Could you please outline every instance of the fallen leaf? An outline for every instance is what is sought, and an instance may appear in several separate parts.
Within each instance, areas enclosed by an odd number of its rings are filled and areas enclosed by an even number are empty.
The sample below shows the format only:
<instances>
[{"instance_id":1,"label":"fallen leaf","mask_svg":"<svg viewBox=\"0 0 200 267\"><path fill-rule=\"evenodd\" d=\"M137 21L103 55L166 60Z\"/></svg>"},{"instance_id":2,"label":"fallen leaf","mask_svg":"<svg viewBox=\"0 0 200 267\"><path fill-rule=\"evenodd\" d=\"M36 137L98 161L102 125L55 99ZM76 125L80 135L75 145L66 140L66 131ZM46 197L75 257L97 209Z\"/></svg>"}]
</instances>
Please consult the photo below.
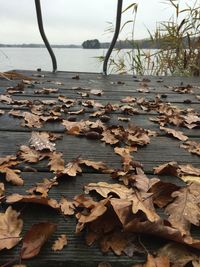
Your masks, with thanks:
<instances>
[{"instance_id":1,"label":"fallen leaf","mask_svg":"<svg viewBox=\"0 0 200 267\"><path fill-rule=\"evenodd\" d=\"M35 195L22 195L14 193L6 197L6 203L12 204L15 203L19 202L30 203L35 203L48 206L51 207L56 210L59 210L60 207L57 201L54 199L49 198Z\"/></svg>"},{"instance_id":2,"label":"fallen leaf","mask_svg":"<svg viewBox=\"0 0 200 267\"><path fill-rule=\"evenodd\" d=\"M4 183L0 183L0 197L2 197L4 195L5 189Z\"/></svg>"},{"instance_id":3,"label":"fallen leaf","mask_svg":"<svg viewBox=\"0 0 200 267\"><path fill-rule=\"evenodd\" d=\"M41 128L42 126L42 122L40 120L40 116L33 114L29 112L23 112L22 115L25 121L26 122L22 123L22 126L26 126L30 128Z\"/></svg>"},{"instance_id":4,"label":"fallen leaf","mask_svg":"<svg viewBox=\"0 0 200 267\"><path fill-rule=\"evenodd\" d=\"M46 132L32 132L32 134L31 138L29 142L31 147L33 147L38 151L46 150L53 151L55 150L55 143L50 142L49 139L49 134Z\"/></svg>"},{"instance_id":5,"label":"fallen leaf","mask_svg":"<svg viewBox=\"0 0 200 267\"><path fill-rule=\"evenodd\" d=\"M18 156L26 162L35 163L45 158L46 157L48 157L48 154L47 153L43 153L27 146L23 145L19 147L21 148L20 149L18 153Z\"/></svg>"},{"instance_id":6,"label":"fallen leaf","mask_svg":"<svg viewBox=\"0 0 200 267\"><path fill-rule=\"evenodd\" d=\"M73 201L70 201L68 200L64 197L63 196L58 204L60 205L61 212L65 215L73 215L75 211L75 205Z\"/></svg>"},{"instance_id":7,"label":"fallen leaf","mask_svg":"<svg viewBox=\"0 0 200 267\"><path fill-rule=\"evenodd\" d=\"M164 256L168 257L170 262L172 265L172 267L182 267L196 258L197 258L197 256L191 252L184 246L180 244L174 243L169 243L157 251L158 256Z\"/></svg>"},{"instance_id":8,"label":"fallen leaf","mask_svg":"<svg viewBox=\"0 0 200 267\"><path fill-rule=\"evenodd\" d=\"M46 242L56 229L56 225L52 223L48 222L41 222L43 223L34 224L26 233L23 239L23 242L20 254L22 260L23 259L29 259L34 257L39 254L40 251L45 242Z\"/></svg>"},{"instance_id":9,"label":"fallen leaf","mask_svg":"<svg viewBox=\"0 0 200 267\"><path fill-rule=\"evenodd\" d=\"M104 136L101 138L101 141L103 141L108 144L112 144L111 145L119 143L119 141L112 132L108 129L109 130L102 131L104 132L100 135Z\"/></svg>"},{"instance_id":10,"label":"fallen leaf","mask_svg":"<svg viewBox=\"0 0 200 267\"><path fill-rule=\"evenodd\" d=\"M50 156L50 160L48 164L49 167L50 165L50 171L53 171L55 173L59 173L63 171L64 169L64 159L62 157L62 153L58 152L53 152Z\"/></svg>"},{"instance_id":11,"label":"fallen leaf","mask_svg":"<svg viewBox=\"0 0 200 267\"><path fill-rule=\"evenodd\" d=\"M10 249L19 243L21 239L20 234L22 230L23 225L23 221L22 220L18 218L20 214L20 212L15 211L10 205L5 212L6 213L0 213L0 250L5 249Z\"/></svg>"},{"instance_id":12,"label":"fallen leaf","mask_svg":"<svg viewBox=\"0 0 200 267\"><path fill-rule=\"evenodd\" d=\"M186 141L185 143L180 145L181 148L185 148L186 149L190 152L199 156L200 156L200 144L199 142L191 141Z\"/></svg>"},{"instance_id":13,"label":"fallen leaf","mask_svg":"<svg viewBox=\"0 0 200 267\"><path fill-rule=\"evenodd\" d=\"M136 98L132 97L133 96L128 96L120 100L122 103L131 103L136 102Z\"/></svg>"},{"instance_id":14,"label":"fallen leaf","mask_svg":"<svg viewBox=\"0 0 200 267\"><path fill-rule=\"evenodd\" d=\"M70 176L74 176L73 177L77 175L77 174L82 172L82 170L80 166L79 167L80 163L79 159L74 159L76 160L71 161L66 165L64 169L61 173L62 174L66 174Z\"/></svg>"},{"instance_id":15,"label":"fallen leaf","mask_svg":"<svg viewBox=\"0 0 200 267\"><path fill-rule=\"evenodd\" d=\"M178 166L177 162L167 162L169 163L162 164L159 166L154 168L154 174L166 175L170 175L177 176L178 172L178 170L179 166Z\"/></svg>"},{"instance_id":16,"label":"fallen leaf","mask_svg":"<svg viewBox=\"0 0 200 267\"><path fill-rule=\"evenodd\" d=\"M51 179L50 180L46 178L43 179L43 182L37 183L36 186L26 191L31 194L36 193L40 193L42 197L46 197L48 196L48 192L52 187L57 185L58 183L56 179L56 177L55 177Z\"/></svg>"},{"instance_id":17,"label":"fallen leaf","mask_svg":"<svg viewBox=\"0 0 200 267\"><path fill-rule=\"evenodd\" d=\"M152 255L148 254L146 263L144 264L138 264L131 266L134 267L170 267L170 263L168 257L164 256L153 257Z\"/></svg>"},{"instance_id":18,"label":"fallen leaf","mask_svg":"<svg viewBox=\"0 0 200 267\"><path fill-rule=\"evenodd\" d=\"M62 234L54 243L52 246L52 250L55 251L61 251L64 247L65 246L67 245L67 236L64 234Z\"/></svg>"},{"instance_id":19,"label":"fallen leaf","mask_svg":"<svg viewBox=\"0 0 200 267\"><path fill-rule=\"evenodd\" d=\"M10 169L14 166L20 163L20 161L17 161L15 156L8 156L4 158L0 158L0 173L6 174L5 175L5 179L9 182L13 183L15 185L23 185L24 181L23 180L19 175L21 171L17 169Z\"/></svg>"},{"instance_id":20,"label":"fallen leaf","mask_svg":"<svg viewBox=\"0 0 200 267\"><path fill-rule=\"evenodd\" d=\"M170 135L171 135L176 138L182 141L185 141L189 138L180 131L177 131L173 129L164 127L161 126L160 129L164 131Z\"/></svg>"},{"instance_id":21,"label":"fallen leaf","mask_svg":"<svg viewBox=\"0 0 200 267\"><path fill-rule=\"evenodd\" d=\"M101 96L103 93L104 92L100 89L91 89L90 92L90 94L97 95L97 96Z\"/></svg>"},{"instance_id":22,"label":"fallen leaf","mask_svg":"<svg viewBox=\"0 0 200 267\"><path fill-rule=\"evenodd\" d=\"M200 218L200 197L199 199L200 184L194 183L182 188L178 191L172 192L172 196L175 200L167 206L165 210L166 213L170 215L168 219L171 224L174 228L179 229L183 235L189 234L191 222L194 225L199 226Z\"/></svg>"}]
</instances>

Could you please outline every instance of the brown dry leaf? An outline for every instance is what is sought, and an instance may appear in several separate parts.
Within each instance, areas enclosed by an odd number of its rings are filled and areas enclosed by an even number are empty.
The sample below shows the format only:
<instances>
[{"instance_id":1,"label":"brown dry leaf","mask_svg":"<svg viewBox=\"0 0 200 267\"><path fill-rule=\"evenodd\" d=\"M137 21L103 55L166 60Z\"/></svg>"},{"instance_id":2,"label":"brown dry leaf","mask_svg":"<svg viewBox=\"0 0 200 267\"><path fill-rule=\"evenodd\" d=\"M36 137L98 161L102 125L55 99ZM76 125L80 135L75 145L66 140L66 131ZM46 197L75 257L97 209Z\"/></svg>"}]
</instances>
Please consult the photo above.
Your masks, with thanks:
<instances>
[{"instance_id":1,"label":"brown dry leaf","mask_svg":"<svg viewBox=\"0 0 200 267\"><path fill-rule=\"evenodd\" d=\"M31 138L29 142L31 147L33 147L38 151L46 150L53 151L55 150L55 143L50 142L49 139L49 134L46 132L32 132L32 134Z\"/></svg>"},{"instance_id":2,"label":"brown dry leaf","mask_svg":"<svg viewBox=\"0 0 200 267\"><path fill-rule=\"evenodd\" d=\"M55 251L61 251L64 247L65 246L66 246L68 242L67 240L67 236L64 234L62 234L54 243L52 246L52 250Z\"/></svg>"},{"instance_id":3,"label":"brown dry leaf","mask_svg":"<svg viewBox=\"0 0 200 267\"><path fill-rule=\"evenodd\" d=\"M9 95L5 95L1 94L0 97L0 102L8 104L8 105L13 103L13 100L11 96Z\"/></svg>"},{"instance_id":4,"label":"brown dry leaf","mask_svg":"<svg viewBox=\"0 0 200 267\"><path fill-rule=\"evenodd\" d=\"M87 124L86 126L86 121L81 120L81 121L76 122L72 122L67 120L63 120L62 123L66 129L68 134L71 135L79 135L83 130L88 128Z\"/></svg>"},{"instance_id":5,"label":"brown dry leaf","mask_svg":"<svg viewBox=\"0 0 200 267\"><path fill-rule=\"evenodd\" d=\"M6 114L5 113L5 111L4 110L0 110L0 115Z\"/></svg>"},{"instance_id":6,"label":"brown dry leaf","mask_svg":"<svg viewBox=\"0 0 200 267\"><path fill-rule=\"evenodd\" d=\"M19 175L21 171L16 169L10 169L14 166L20 163L20 161L17 161L15 156L7 156L4 158L0 158L0 173L6 174L5 175L5 179L9 182L13 183L15 185L23 185L24 181L23 180Z\"/></svg>"},{"instance_id":7,"label":"brown dry leaf","mask_svg":"<svg viewBox=\"0 0 200 267\"><path fill-rule=\"evenodd\" d=\"M187 136L182 133L184 132L174 130L174 129L163 127L161 125L160 130L162 130L169 134L170 135L171 135L176 138L182 141L186 141L188 138Z\"/></svg>"},{"instance_id":8,"label":"brown dry leaf","mask_svg":"<svg viewBox=\"0 0 200 267\"><path fill-rule=\"evenodd\" d=\"M73 215L75 211L75 208L74 203L75 202L71 201L68 200L64 197L63 196L58 204L60 205L61 212L65 215Z\"/></svg>"},{"instance_id":9,"label":"brown dry leaf","mask_svg":"<svg viewBox=\"0 0 200 267\"><path fill-rule=\"evenodd\" d=\"M197 168L191 165L191 164L188 164L184 165L179 165L179 174L182 175L189 175L200 176L200 168Z\"/></svg>"},{"instance_id":10,"label":"brown dry leaf","mask_svg":"<svg viewBox=\"0 0 200 267\"><path fill-rule=\"evenodd\" d=\"M54 186L58 185L56 177L55 177L51 179L50 180L46 178L43 179L43 182L39 183L36 184L36 186L28 190L26 191L31 194L36 193L40 193L41 195L41 197L47 197L48 195L48 191Z\"/></svg>"},{"instance_id":11,"label":"brown dry leaf","mask_svg":"<svg viewBox=\"0 0 200 267\"><path fill-rule=\"evenodd\" d=\"M170 267L170 263L168 257L164 256L153 257L152 255L148 254L146 263L144 264L138 264L131 266L134 267Z\"/></svg>"},{"instance_id":12,"label":"brown dry leaf","mask_svg":"<svg viewBox=\"0 0 200 267\"><path fill-rule=\"evenodd\" d=\"M172 183L164 182L165 181L160 181L157 183L153 184L149 191L149 193L152 193L153 203L157 205L158 207L162 208L166 206L168 204L173 201L173 199L171 195L174 192L179 190L180 188L180 187Z\"/></svg>"},{"instance_id":13,"label":"brown dry leaf","mask_svg":"<svg viewBox=\"0 0 200 267\"><path fill-rule=\"evenodd\" d=\"M154 174L164 175L167 174L165 175L170 175L177 176L178 172L178 170L179 166L178 166L177 162L167 162L169 163L162 164L157 167L154 168Z\"/></svg>"},{"instance_id":14,"label":"brown dry leaf","mask_svg":"<svg viewBox=\"0 0 200 267\"><path fill-rule=\"evenodd\" d=\"M134 192L130 187L130 189L123 185L117 184L109 184L105 182L100 182L98 183L89 183L88 185L84 186L85 192L87 194L91 191L95 191L105 198L112 194L116 195L122 199L127 199L131 197Z\"/></svg>"},{"instance_id":15,"label":"brown dry leaf","mask_svg":"<svg viewBox=\"0 0 200 267\"><path fill-rule=\"evenodd\" d=\"M200 102L200 95L196 95L197 100L199 100Z\"/></svg>"},{"instance_id":16,"label":"brown dry leaf","mask_svg":"<svg viewBox=\"0 0 200 267\"><path fill-rule=\"evenodd\" d=\"M139 218L135 218L129 222L124 226L124 230L127 231L143 234L150 234L150 232L152 236L156 236L164 238L173 241L187 245L197 249L200 250L200 240L196 239L194 239L189 235L185 235L183 236L181 232L177 229L171 226L169 222L165 220L160 220L153 222L147 221L143 221Z\"/></svg>"},{"instance_id":17,"label":"brown dry leaf","mask_svg":"<svg viewBox=\"0 0 200 267\"><path fill-rule=\"evenodd\" d=\"M101 140L108 144L112 144L111 145L119 143L119 141L111 131L111 130L108 129L102 132L104 133L100 134L104 137L101 138Z\"/></svg>"},{"instance_id":18,"label":"brown dry leaf","mask_svg":"<svg viewBox=\"0 0 200 267\"><path fill-rule=\"evenodd\" d=\"M26 233L23 239L23 243L20 254L22 260L23 259L29 259L34 257L39 254L40 251L45 242L46 242L56 229L56 225L52 223L48 222L41 222L43 223L34 224Z\"/></svg>"},{"instance_id":19,"label":"brown dry leaf","mask_svg":"<svg viewBox=\"0 0 200 267\"><path fill-rule=\"evenodd\" d=\"M123 168L125 172L130 170L131 168L131 164L133 160L133 158L130 153L133 152L137 151L137 148L133 146L131 147L124 147L126 148L116 147L114 149L115 153L121 156L122 158L122 160Z\"/></svg>"},{"instance_id":20,"label":"brown dry leaf","mask_svg":"<svg viewBox=\"0 0 200 267\"><path fill-rule=\"evenodd\" d=\"M135 244L133 243L136 243L136 240L134 240L134 236L124 232L117 231L115 232L107 233L103 235L100 241L101 252L106 253L110 251L110 250L113 251L116 255L120 256L124 251L125 255L128 248L130 251L131 244L132 242L132 250L131 254L134 254L134 252L137 252L137 248ZM133 244L135 245L133 248Z\"/></svg>"},{"instance_id":21,"label":"brown dry leaf","mask_svg":"<svg viewBox=\"0 0 200 267\"><path fill-rule=\"evenodd\" d=\"M4 183L0 183L0 197L2 197L4 195L5 189Z\"/></svg>"},{"instance_id":22,"label":"brown dry leaf","mask_svg":"<svg viewBox=\"0 0 200 267\"><path fill-rule=\"evenodd\" d=\"M96 162L98 161L94 161L81 159L79 161L80 164L84 164L89 167L91 167L96 170L99 170L104 171L104 174L107 170L109 173L113 171L107 167L106 164L100 161Z\"/></svg>"},{"instance_id":23,"label":"brown dry leaf","mask_svg":"<svg viewBox=\"0 0 200 267\"><path fill-rule=\"evenodd\" d=\"M22 145L21 147L20 145L20 149L18 153L18 156L26 162L35 163L45 158L46 157L48 157L48 154L47 153L43 153L39 151L36 151L36 150L24 145Z\"/></svg>"},{"instance_id":24,"label":"brown dry leaf","mask_svg":"<svg viewBox=\"0 0 200 267\"><path fill-rule=\"evenodd\" d=\"M189 251L186 247L180 244L174 243L168 243L168 244L161 248L158 252L158 256L166 256L168 257L170 262L172 265L172 267L182 267L196 258L197 258L197 256Z\"/></svg>"},{"instance_id":25,"label":"brown dry leaf","mask_svg":"<svg viewBox=\"0 0 200 267\"><path fill-rule=\"evenodd\" d=\"M41 128L42 126L42 124L40 120L40 116L33 114L29 112L23 112L22 114L25 121L26 122L22 123L22 126L26 126L30 128Z\"/></svg>"},{"instance_id":26,"label":"brown dry leaf","mask_svg":"<svg viewBox=\"0 0 200 267\"><path fill-rule=\"evenodd\" d=\"M36 94L44 94L57 93L58 92L58 88L44 88L36 90L33 92Z\"/></svg>"},{"instance_id":27,"label":"brown dry leaf","mask_svg":"<svg viewBox=\"0 0 200 267\"><path fill-rule=\"evenodd\" d=\"M83 107L82 109L75 111L68 111L68 114L71 115L77 115L82 114L86 111L85 110Z\"/></svg>"},{"instance_id":28,"label":"brown dry leaf","mask_svg":"<svg viewBox=\"0 0 200 267\"><path fill-rule=\"evenodd\" d=\"M53 152L52 154L51 152L50 158L50 162L49 160L48 166L50 166L50 171L53 171L55 173L59 173L63 171L64 169L64 159L62 157L62 153L58 152Z\"/></svg>"},{"instance_id":29,"label":"brown dry leaf","mask_svg":"<svg viewBox=\"0 0 200 267\"><path fill-rule=\"evenodd\" d=\"M172 197L174 198L174 201L166 207L165 212L170 215L169 216L168 220L174 228L179 229L183 235L188 234L189 236L191 222L194 225L199 226L200 224L200 198L199 194L200 190L200 184L194 183L182 188L178 191L176 191L172 193Z\"/></svg>"},{"instance_id":30,"label":"brown dry leaf","mask_svg":"<svg viewBox=\"0 0 200 267\"><path fill-rule=\"evenodd\" d=\"M190 125L194 123L200 122L200 118L197 114L193 113L188 113L187 115L183 116L185 123Z\"/></svg>"},{"instance_id":31,"label":"brown dry leaf","mask_svg":"<svg viewBox=\"0 0 200 267\"><path fill-rule=\"evenodd\" d=\"M120 100L122 103L131 103L136 102L136 98L132 97L133 96L128 96Z\"/></svg>"},{"instance_id":32,"label":"brown dry leaf","mask_svg":"<svg viewBox=\"0 0 200 267\"><path fill-rule=\"evenodd\" d=\"M127 131L128 133L127 139L129 143L129 144L134 145L138 145L142 146L146 145L150 143L150 138L148 137L152 134L146 130L142 128L136 126L132 124L129 124Z\"/></svg>"},{"instance_id":33,"label":"brown dry leaf","mask_svg":"<svg viewBox=\"0 0 200 267\"><path fill-rule=\"evenodd\" d=\"M35 195L25 195L15 194L15 193L6 197L6 202L10 204L19 202L30 203L35 203L45 205L51 207L56 210L59 210L60 207L57 201L54 199L44 197Z\"/></svg>"},{"instance_id":34,"label":"brown dry leaf","mask_svg":"<svg viewBox=\"0 0 200 267\"><path fill-rule=\"evenodd\" d=\"M89 199L83 198L84 202L79 204L78 203L78 207L84 205L86 208L89 204L89 210L86 212L83 211L81 214L80 212L76 214L76 218L78 219L78 223L76 227L76 233L79 233L84 228L85 224L90 222L94 221L105 213L107 210L106 204L108 203L109 199L104 199L98 202L91 201L91 199ZM79 197L74 199L76 200L75 201L79 200L80 202L81 198Z\"/></svg>"},{"instance_id":35,"label":"brown dry leaf","mask_svg":"<svg viewBox=\"0 0 200 267\"><path fill-rule=\"evenodd\" d=\"M119 122L120 121L124 121L126 122L130 121L130 118L126 117L118 117Z\"/></svg>"},{"instance_id":36,"label":"brown dry leaf","mask_svg":"<svg viewBox=\"0 0 200 267\"><path fill-rule=\"evenodd\" d=\"M18 218L20 214L20 213L16 211L10 206L9 206L5 212L6 213L0 213L0 250L5 249L10 249L20 242L21 239L20 234L22 230L23 225L23 221L22 220Z\"/></svg>"},{"instance_id":37,"label":"brown dry leaf","mask_svg":"<svg viewBox=\"0 0 200 267\"><path fill-rule=\"evenodd\" d=\"M181 179L182 180L186 183L200 183L200 176L194 176L188 175L184 175L180 177Z\"/></svg>"},{"instance_id":38,"label":"brown dry leaf","mask_svg":"<svg viewBox=\"0 0 200 267\"><path fill-rule=\"evenodd\" d=\"M197 155L200 156L200 143L193 141L186 141L185 143L180 145L181 148L184 148L188 150L188 151Z\"/></svg>"},{"instance_id":39,"label":"brown dry leaf","mask_svg":"<svg viewBox=\"0 0 200 267\"><path fill-rule=\"evenodd\" d=\"M82 170L80 166L80 160L78 159L74 159L76 160L71 161L66 165L64 169L61 173L62 174L66 174L70 176L74 176L73 177L77 175L77 174L82 172Z\"/></svg>"},{"instance_id":40,"label":"brown dry leaf","mask_svg":"<svg viewBox=\"0 0 200 267\"><path fill-rule=\"evenodd\" d=\"M97 95L97 96L101 96L103 94L103 90L99 89L91 89L90 92L90 94Z\"/></svg>"}]
</instances>

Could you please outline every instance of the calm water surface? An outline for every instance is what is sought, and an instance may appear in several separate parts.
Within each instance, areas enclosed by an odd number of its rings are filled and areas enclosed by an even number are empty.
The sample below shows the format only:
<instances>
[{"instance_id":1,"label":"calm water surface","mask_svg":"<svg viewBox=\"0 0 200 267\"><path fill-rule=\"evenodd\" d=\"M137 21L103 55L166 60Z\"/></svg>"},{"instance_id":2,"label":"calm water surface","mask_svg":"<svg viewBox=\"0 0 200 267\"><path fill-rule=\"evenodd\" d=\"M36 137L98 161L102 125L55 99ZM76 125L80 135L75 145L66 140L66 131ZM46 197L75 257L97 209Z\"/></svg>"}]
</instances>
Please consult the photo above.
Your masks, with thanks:
<instances>
[{"instance_id":1,"label":"calm water surface","mask_svg":"<svg viewBox=\"0 0 200 267\"><path fill-rule=\"evenodd\" d=\"M52 70L52 65L50 57L47 50L44 48L0 48L0 71L4 71L14 69L24 69L35 70L40 67L43 70ZM102 65L96 57L100 56L105 55L106 51L107 50L99 49L63 48L53 48L54 52L57 58L58 70L72 71L89 72L102 72Z\"/></svg>"}]
</instances>

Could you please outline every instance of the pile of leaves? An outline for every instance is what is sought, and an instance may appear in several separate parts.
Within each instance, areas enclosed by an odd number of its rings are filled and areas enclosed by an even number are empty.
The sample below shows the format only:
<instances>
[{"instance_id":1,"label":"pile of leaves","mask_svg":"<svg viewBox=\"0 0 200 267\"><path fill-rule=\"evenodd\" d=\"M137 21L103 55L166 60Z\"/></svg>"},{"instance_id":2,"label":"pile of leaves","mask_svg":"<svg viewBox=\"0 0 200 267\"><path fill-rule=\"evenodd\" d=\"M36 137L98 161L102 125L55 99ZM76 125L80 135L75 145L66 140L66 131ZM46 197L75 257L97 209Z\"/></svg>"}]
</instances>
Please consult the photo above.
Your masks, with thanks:
<instances>
[{"instance_id":1,"label":"pile of leaves","mask_svg":"<svg viewBox=\"0 0 200 267\"><path fill-rule=\"evenodd\" d=\"M143 168L142 163L134 160L133 153L150 143L160 132L155 132L132 124L124 125L110 123L113 113L120 114L117 121L129 122L129 118L143 112L156 112L159 116L149 119L159 124L161 131L181 141L180 146L200 157L200 144L191 140L177 128L181 126L190 129L199 127L200 118L198 113L190 109L183 110L163 101L159 95L151 102L142 97L136 98L129 96L121 100L121 104L114 104L108 103L104 105L87 97L93 95L101 97L103 90L93 89L73 88L81 96L74 99L61 95L48 100L24 100L14 99L13 94L23 93L26 88L34 87L39 82L35 80L22 80L18 85L12 88L8 88L6 93L0 95L0 102L13 108L8 112L9 116L23 120L20 126L29 128L31 132L31 137L28 144L22 144L16 155L10 155L0 158L0 172L2 179L0 183L0 204L7 208L0 215L0 249L5 251L14 247L21 242L19 259L29 259L38 255L43 245L53 234L56 230L56 224L49 222L41 222L33 225L22 236L23 222L20 212L13 208L14 203L35 203L50 207L63 216L73 216L77 219L76 234L84 234L87 246L97 243L104 254L112 250L117 256L124 255L132 257L136 254L147 254L147 263L138 265L142 267L157 266L184 266L190 262L194 267L199 266L200 260L195 250L200 250L200 240L192 237L192 227L200 227L200 169L189 164L179 164L175 162L168 162L154 168L155 177L148 177ZM62 153L56 149L56 142L62 139L63 135L45 131L37 131L50 122L57 123L64 128L65 134L76 136L81 143L81 138L91 139L112 146L113 152L121 157L121 165L116 170L102 162L97 162L91 159L84 159L79 156L66 163ZM57 186L63 177L75 177L83 172L85 167L91 168L96 172L107 173L110 182L100 182L90 183L84 186L82 194L75 196L72 200L62 195L59 200L50 198L48 194L52 187ZM43 180L27 190L27 194L6 194L6 181L16 186L22 186L24 182L21 173L21 166L28 164L37 171L37 163L46 160L48 170L54 174L54 178ZM149 253L139 237L149 234L171 242L154 254ZM52 245L52 252L61 250L69 243L65 232ZM59 92L59 88L43 88L35 90L35 94L55 94ZM163 175L174 176L181 180L182 184L166 182L159 177ZM86 119L78 119L78 115L89 115ZM94 111L86 114L87 109ZM53 84L61 85L58 81ZM144 89L149 91L147 85ZM5 114L3 109L0 114ZM138 87L138 92L142 91Z\"/></svg>"}]
</instances>

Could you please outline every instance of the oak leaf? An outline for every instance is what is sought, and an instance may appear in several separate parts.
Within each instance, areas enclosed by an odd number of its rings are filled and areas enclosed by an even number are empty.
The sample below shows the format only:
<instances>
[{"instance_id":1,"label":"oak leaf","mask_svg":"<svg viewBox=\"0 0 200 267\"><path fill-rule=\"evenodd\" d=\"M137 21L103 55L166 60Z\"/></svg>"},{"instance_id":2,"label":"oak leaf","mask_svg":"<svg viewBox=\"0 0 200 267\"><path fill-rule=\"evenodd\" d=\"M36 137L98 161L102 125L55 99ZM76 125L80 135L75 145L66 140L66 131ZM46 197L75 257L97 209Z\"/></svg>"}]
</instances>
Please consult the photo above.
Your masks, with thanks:
<instances>
[{"instance_id":1,"label":"oak leaf","mask_svg":"<svg viewBox=\"0 0 200 267\"><path fill-rule=\"evenodd\" d=\"M168 257L164 256L160 256L154 257L152 255L148 254L146 263L142 264L138 264L131 266L134 267L162 267L160 266L165 267L170 267L170 263Z\"/></svg>"},{"instance_id":2,"label":"oak leaf","mask_svg":"<svg viewBox=\"0 0 200 267\"><path fill-rule=\"evenodd\" d=\"M50 179L50 180L46 178L43 179L43 182L37 183L36 186L28 190L26 191L31 194L36 193L40 193L42 197L47 197L48 195L48 191L54 186L58 184L55 176L54 178Z\"/></svg>"},{"instance_id":3,"label":"oak leaf","mask_svg":"<svg viewBox=\"0 0 200 267\"><path fill-rule=\"evenodd\" d=\"M0 213L0 250L5 249L10 249L16 245L21 239L20 234L22 230L23 225L23 221L22 220L18 218L20 214L20 213L16 211L10 206L9 206L5 212L6 213Z\"/></svg>"},{"instance_id":4,"label":"oak leaf","mask_svg":"<svg viewBox=\"0 0 200 267\"><path fill-rule=\"evenodd\" d=\"M64 234L62 234L54 243L52 246L52 250L55 251L59 251L63 249L64 247L65 246L66 246L68 242L67 241L67 236Z\"/></svg>"},{"instance_id":5,"label":"oak leaf","mask_svg":"<svg viewBox=\"0 0 200 267\"><path fill-rule=\"evenodd\" d=\"M19 161L17 161L15 156L7 156L3 158L0 158L0 173L1 173L5 174L5 178L8 182L12 182L15 185L23 185L23 180L19 175L21 171L16 169L11 169L11 168L21 162Z\"/></svg>"},{"instance_id":6,"label":"oak leaf","mask_svg":"<svg viewBox=\"0 0 200 267\"><path fill-rule=\"evenodd\" d=\"M185 148L186 149L190 152L198 155L199 157L200 155L200 144L199 142L191 141L186 141L185 143L180 145L181 148Z\"/></svg>"},{"instance_id":7,"label":"oak leaf","mask_svg":"<svg viewBox=\"0 0 200 267\"><path fill-rule=\"evenodd\" d=\"M77 175L77 174L82 172L82 170L80 166L80 160L78 159L74 159L76 160L71 161L65 166L63 172L62 170L61 174L66 174L70 176L74 176L73 177Z\"/></svg>"},{"instance_id":8,"label":"oak leaf","mask_svg":"<svg viewBox=\"0 0 200 267\"><path fill-rule=\"evenodd\" d=\"M29 259L34 257L39 254L40 251L45 242L46 242L56 229L56 225L52 223L48 222L41 222L43 223L34 224L26 233L23 239L23 244L22 246L20 255L22 259Z\"/></svg>"},{"instance_id":9,"label":"oak leaf","mask_svg":"<svg viewBox=\"0 0 200 267\"><path fill-rule=\"evenodd\" d=\"M33 203L45 205L51 207L56 210L59 210L60 207L57 201L54 199L49 198L35 195L22 195L14 193L6 197L6 202L10 204L20 202L29 203Z\"/></svg>"},{"instance_id":10,"label":"oak leaf","mask_svg":"<svg viewBox=\"0 0 200 267\"><path fill-rule=\"evenodd\" d=\"M0 197L2 197L5 191L5 188L4 183L0 183Z\"/></svg>"},{"instance_id":11,"label":"oak leaf","mask_svg":"<svg viewBox=\"0 0 200 267\"><path fill-rule=\"evenodd\" d=\"M167 162L169 163L162 164L157 167L154 168L154 174L166 175L170 175L177 176L179 167L177 163L178 162Z\"/></svg>"},{"instance_id":12,"label":"oak leaf","mask_svg":"<svg viewBox=\"0 0 200 267\"><path fill-rule=\"evenodd\" d=\"M40 120L40 116L33 114L30 112L23 112L22 114L25 121L26 122L22 123L22 126L26 126L30 128L41 128L42 126L42 124Z\"/></svg>"},{"instance_id":13,"label":"oak leaf","mask_svg":"<svg viewBox=\"0 0 200 267\"><path fill-rule=\"evenodd\" d=\"M29 142L31 147L33 147L38 151L48 150L49 151L54 151L55 149L55 143L53 143L49 141L49 134L46 132L32 132L31 138Z\"/></svg>"},{"instance_id":14,"label":"oak leaf","mask_svg":"<svg viewBox=\"0 0 200 267\"><path fill-rule=\"evenodd\" d=\"M20 149L18 153L18 156L22 159L27 162L34 163L36 163L41 160L45 158L46 157L48 157L48 154L47 153L43 153L34 149L35 148L31 148L25 145L21 145L23 146L20 146Z\"/></svg>"},{"instance_id":15,"label":"oak leaf","mask_svg":"<svg viewBox=\"0 0 200 267\"><path fill-rule=\"evenodd\" d=\"M173 227L178 229L184 234L189 234L191 222L194 225L199 226L200 224L200 198L199 194L200 190L200 185L196 183L192 183L192 184L182 188L178 191L176 191L172 193L172 197L174 198L174 201L166 207L165 212L170 215L168 219L171 224Z\"/></svg>"},{"instance_id":16,"label":"oak leaf","mask_svg":"<svg viewBox=\"0 0 200 267\"><path fill-rule=\"evenodd\" d=\"M109 130L102 131L104 132L100 135L104 136L100 139L103 141L108 144L112 144L111 145L119 143L119 141L112 132L108 129Z\"/></svg>"},{"instance_id":17,"label":"oak leaf","mask_svg":"<svg viewBox=\"0 0 200 267\"><path fill-rule=\"evenodd\" d=\"M75 203L72 201L67 200L65 197L62 197L59 203L58 203L60 206L61 212L65 215L73 215L75 211Z\"/></svg>"},{"instance_id":18,"label":"oak leaf","mask_svg":"<svg viewBox=\"0 0 200 267\"><path fill-rule=\"evenodd\" d=\"M64 159L62 157L62 153L58 152L53 152L50 156L50 160L48 164L49 167L50 165L50 170L56 173L59 173L63 171L64 169Z\"/></svg>"},{"instance_id":19,"label":"oak leaf","mask_svg":"<svg viewBox=\"0 0 200 267\"><path fill-rule=\"evenodd\" d=\"M188 138L187 136L182 133L184 132L174 130L174 129L163 127L161 125L160 130L162 130L169 134L170 135L171 135L176 138L182 141L186 141Z\"/></svg>"}]
</instances>

